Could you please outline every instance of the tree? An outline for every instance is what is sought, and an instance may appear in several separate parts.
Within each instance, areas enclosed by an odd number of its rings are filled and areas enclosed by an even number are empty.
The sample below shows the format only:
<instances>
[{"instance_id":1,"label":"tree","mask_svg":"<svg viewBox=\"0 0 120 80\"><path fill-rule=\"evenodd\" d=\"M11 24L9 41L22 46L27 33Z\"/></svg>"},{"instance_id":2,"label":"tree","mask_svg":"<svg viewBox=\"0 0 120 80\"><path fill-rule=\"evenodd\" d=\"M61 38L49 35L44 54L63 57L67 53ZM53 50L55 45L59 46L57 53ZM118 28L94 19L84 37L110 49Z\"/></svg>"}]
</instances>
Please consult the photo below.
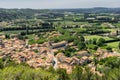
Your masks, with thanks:
<instances>
[{"instance_id":1,"label":"tree","mask_svg":"<svg viewBox=\"0 0 120 80\"><path fill-rule=\"evenodd\" d=\"M82 67L78 66L77 66L73 69L72 76L72 80L82 80L82 74L83 70Z\"/></svg>"},{"instance_id":2,"label":"tree","mask_svg":"<svg viewBox=\"0 0 120 80\"><path fill-rule=\"evenodd\" d=\"M60 68L56 70L58 71L55 72L57 72L59 76L58 80L70 80L68 75L65 69Z\"/></svg>"},{"instance_id":3,"label":"tree","mask_svg":"<svg viewBox=\"0 0 120 80\"><path fill-rule=\"evenodd\" d=\"M20 65L5 67L4 69L0 70L0 80L58 80L58 75L54 73L45 71L46 70L39 69L35 70L37 69L30 68L29 66L25 66L18 64ZM65 80L67 80L66 78Z\"/></svg>"},{"instance_id":4,"label":"tree","mask_svg":"<svg viewBox=\"0 0 120 80\"><path fill-rule=\"evenodd\" d=\"M26 34L27 36L29 32L28 28L29 28L27 24L26 25Z\"/></svg>"},{"instance_id":5,"label":"tree","mask_svg":"<svg viewBox=\"0 0 120 80\"><path fill-rule=\"evenodd\" d=\"M91 68L87 67L85 67L84 71L85 69L85 71L83 75L84 77L83 76L84 79L82 80L92 80L93 75L94 75L92 71L91 72Z\"/></svg>"},{"instance_id":6,"label":"tree","mask_svg":"<svg viewBox=\"0 0 120 80\"><path fill-rule=\"evenodd\" d=\"M5 37L6 39L10 39L10 35L8 34L6 34Z\"/></svg>"},{"instance_id":7,"label":"tree","mask_svg":"<svg viewBox=\"0 0 120 80\"><path fill-rule=\"evenodd\" d=\"M112 69L115 68L119 68L120 67L119 63L120 65L120 58L118 57L110 57L103 59L98 62L102 64L100 65L103 65Z\"/></svg>"},{"instance_id":8,"label":"tree","mask_svg":"<svg viewBox=\"0 0 120 80\"><path fill-rule=\"evenodd\" d=\"M120 43L119 41L118 47L120 50Z\"/></svg>"},{"instance_id":9,"label":"tree","mask_svg":"<svg viewBox=\"0 0 120 80\"><path fill-rule=\"evenodd\" d=\"M104 38L100 38L97 43L98 46L103 46L105 42L105 39Z\"/></svg>"},{"instance_id":10,"label":"tree","mask_svg":"<svg viewBox=\"0 0 120 80\"><path fill-rule=\"evenodd\" d=\"M95 46L97 42L97 39L95 37L92 42Z\"/></svg>"},{"instance_id":11,"label":"tree","mask_svg":"<svg viewBox=\"0 0 120 80\"><path fill-rule=\"evenodd\" d=\"M81 35L77 37L74 41L74 45L76 45L79 49L80 50L86 49L85 38Z\"/></svg>"},{"instance_id":12,"label":"tree","mask_svg":"<svg viewBox=\"0 0 120 80\"><path fill-rule=\"evenodd\" d=\"M3 69L4 67L4 63L2 59L0 59L0 69Z\"/></svg>"},{"instance_id":13,"label":"tree","mask_svg":"<svg viewBox=\"0 0 120 80\"><path fill-rule=\"evenodd\" d=\"M112 52L112 48L108 46L106 49L108 50L106 51Z\"/></svg>"},{"instance_id":14,"label":"tree","mask_svg":"<svg viewBox=\"0 0 120 80\"><path fill-rule=\"evenodd\" d=\"M80 50L85 49L86 49L85 38L81 35L79 39L78 47Z\"/></svg>"},{"instance_id":15,"label":"tree","mask_svg":"<svg viewBox=\"0 0 120 80\"><path fill-rule=\"evenodd\" d=\"M85 42L85 38L81 35L80 34L79 41L81 42Z\"/></svg>"},{"instance_id":16,"label":"tree","mask_svg":"<svg viewBox=\"0 0 120 80\"><path fill-rule=\"evenodd\" d=\"M77 46L78 46L79 50L87 49L86 48L86 44L83 42L79 42Z\"/></svg>"}]
</instances>

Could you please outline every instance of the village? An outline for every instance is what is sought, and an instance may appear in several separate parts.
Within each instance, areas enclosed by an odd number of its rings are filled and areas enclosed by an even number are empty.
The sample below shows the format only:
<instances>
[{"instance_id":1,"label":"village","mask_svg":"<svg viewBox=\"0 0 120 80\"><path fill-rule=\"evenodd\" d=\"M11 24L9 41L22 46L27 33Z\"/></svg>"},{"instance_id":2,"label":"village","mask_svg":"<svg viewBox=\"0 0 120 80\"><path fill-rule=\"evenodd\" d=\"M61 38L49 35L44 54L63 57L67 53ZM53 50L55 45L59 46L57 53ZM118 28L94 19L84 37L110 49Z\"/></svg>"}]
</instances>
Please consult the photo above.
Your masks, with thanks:
<instances>
[{"instance_id":1,"label":"village","mask_svg":"<svg viewBox=\"0 0 120 80\"><path fill-rule=\"evenodd\" d=\"M120 54L116 52L108 52L107 50L101 49L97 49L96 53L93 54L93 55L89 53L89 52L85 50L81 50L77 52L75 56L69 57L65 56L64 53L60 52L55 55L55 51L56 52L59 50L65 50L65 48L72 44L65 42L67 41L62 41L57 43L45 42L42 44L34 44L30 45L28 44L28 40L20 40L16 38L10 39L4 39L4 36L1 36L0 45L0 58L6 59L5 58L9 57L17 63L23 63L23 62L34 68L46 68L46 69L52 66L55 68L53 69L62 68L66 69L68 73L71 73L74 66L77 65L83 65L88 64L89 67L94 68L94 63L93 65L94 57L97 57L98 60L103 59L108 57L112 57L115 56L120 57Z\"/></svg>"},{"instance_id":2,"label":"village","mask_svg":"<svg viewBox=\"0 0 120 80\"><path fill-rule=\"evenodd\" d=\"M79 9L0 9L0 80L119 80L120 78L120 41L120 8L88 8L82 9L83 8Z\"/></svg>"}]
</instances>

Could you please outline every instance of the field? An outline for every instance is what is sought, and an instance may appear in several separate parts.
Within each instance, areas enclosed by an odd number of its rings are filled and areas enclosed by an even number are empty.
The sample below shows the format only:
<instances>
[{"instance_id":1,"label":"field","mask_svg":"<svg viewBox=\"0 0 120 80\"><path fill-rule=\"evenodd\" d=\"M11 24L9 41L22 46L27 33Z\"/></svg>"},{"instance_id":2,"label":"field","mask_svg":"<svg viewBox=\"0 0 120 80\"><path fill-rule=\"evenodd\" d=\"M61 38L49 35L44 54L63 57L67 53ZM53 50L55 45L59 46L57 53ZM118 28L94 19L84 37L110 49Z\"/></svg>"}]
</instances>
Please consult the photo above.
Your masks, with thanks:
<instances>
[{"instance_id":1,"label":"field","mask_svg":"<svg viewBox=\"0 0 120 80\"><path fill-rule=\"evenodd\" d=\"M84 36L86 40L87 38L87 40L96 38L97 39L104 38L106 40L112 40L112 38L99 36L100 35L92 35L88 36Z\"/></svg>"},{"instance_id":2,"label":"field","mask_svg":"<svg viewBox=\"0 0 120 80\"><path fill-rule=\"evenodd\" d=\"M118 47L119 42L111 42L113 43L108 43L107 45L113 48L117 49Z\"/></svg>"},{"instance_id":3,"label":"field","mask_svg":"<svg viewBox=\"0 0 120 80\"><path fill-rule=\"evenodd\" d=\"M73 25L77 25L88 24L87 22L79 22L67 21L59 21L60 24L61 22L61 25L71 25L69 26ZM54 24L58 23L58 22L54 22Z\"/></svg>"}]
</instances>

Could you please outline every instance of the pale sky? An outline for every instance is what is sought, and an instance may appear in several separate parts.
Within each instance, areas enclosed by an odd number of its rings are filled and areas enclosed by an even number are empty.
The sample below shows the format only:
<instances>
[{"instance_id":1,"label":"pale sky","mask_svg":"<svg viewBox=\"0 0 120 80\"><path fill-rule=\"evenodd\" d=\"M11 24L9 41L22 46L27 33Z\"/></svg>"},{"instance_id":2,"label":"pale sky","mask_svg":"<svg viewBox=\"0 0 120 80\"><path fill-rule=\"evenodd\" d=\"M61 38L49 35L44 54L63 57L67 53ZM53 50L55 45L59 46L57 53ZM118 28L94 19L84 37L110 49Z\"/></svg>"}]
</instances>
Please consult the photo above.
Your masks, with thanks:
<instances>
[{"instance_id":1,"label":"pale sky","mask_svg":"<svg viewBox=\"0 0 120 80\"><path fill-rule=\"evenodd\" d=\"M51 9L58 8L85 8L100 7L108 7L112 8L119 7L120 9L120 0L0 0L0 8L27 8L42 9L49 9L53 8Z\"/></svg>"}]
</instances>

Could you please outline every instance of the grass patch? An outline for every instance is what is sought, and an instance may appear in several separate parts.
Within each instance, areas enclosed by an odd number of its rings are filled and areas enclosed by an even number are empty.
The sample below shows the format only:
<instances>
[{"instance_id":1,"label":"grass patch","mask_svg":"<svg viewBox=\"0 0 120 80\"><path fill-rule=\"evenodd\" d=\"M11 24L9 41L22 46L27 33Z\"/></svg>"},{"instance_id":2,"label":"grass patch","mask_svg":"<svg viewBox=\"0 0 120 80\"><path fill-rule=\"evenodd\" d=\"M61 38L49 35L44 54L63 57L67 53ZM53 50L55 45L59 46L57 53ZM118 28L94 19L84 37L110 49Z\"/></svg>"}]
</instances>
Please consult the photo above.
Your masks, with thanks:
<instances>
[{"instance_id":1,"label":"grass patch","mask_svg":"<svg viewBox=\"0 0 120 80\"><path fill-rule=\"evenodd\" d=\"M96 38L97 39L104 38L106 40L114 40L112 38L99 36L97 35L92 35L88 36L84 36L86 40L87 38L87 40Z\"/></svg>"},{"instance_id":2,"label":"grass patch","mask_svg":"<svg viewBox=\"0 0 120 80\"><path fill-rule=\"evenodd\" d=\"M119 42L110 42L112 43L107 43L107 45L113 48L117 49L118 47Z\"/></svg>"}]
</instances>

